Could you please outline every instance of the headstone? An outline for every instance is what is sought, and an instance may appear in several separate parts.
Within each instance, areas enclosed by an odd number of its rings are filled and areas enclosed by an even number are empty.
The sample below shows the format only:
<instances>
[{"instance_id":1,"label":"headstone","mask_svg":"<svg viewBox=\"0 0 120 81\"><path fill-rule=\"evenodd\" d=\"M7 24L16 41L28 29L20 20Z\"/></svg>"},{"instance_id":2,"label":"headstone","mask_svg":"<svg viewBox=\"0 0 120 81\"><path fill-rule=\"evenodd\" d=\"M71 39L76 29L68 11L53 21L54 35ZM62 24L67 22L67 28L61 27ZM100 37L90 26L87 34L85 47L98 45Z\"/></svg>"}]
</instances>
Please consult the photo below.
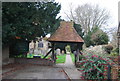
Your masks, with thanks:
<instances>
[{"instance_id":1,"label":"headstone","mask_svg":"<svg viewBox=\"0 0 120 81\"><path fill-rule=\"evenodd\" d=\"M29 50L29 53L32 54L34 53L34 49L33 48Z\"/></svg>"},{"instance_id":2,"label":"headstone","mask_svg":"<svg viewBox=\"0 0 120 81\"><path fill-rule=\"evenodd\" d=\"M64 50L62 50L62 54L66 53L64 51Z\"/></svg>"},{"instance_id":3,"label":"headstone","mask_svg":"<svg viewBox=\"0 0 120 81\"><path fill-rule=\"evenodd\" d=\"M43 48L43 42L41 41L39 41L38 46L38 48Z\"/></svg>"},{"instance_id":4,"label":"headstone","mask_svg":"<svg viewBox=\"0 0 120 81\"><path fill-rule=\"evenodd\" d=\"M73 54L76 55L76 51L74 51Z\"/></svg>"},{"instance_id":5,"label":"headstone","mask_svg":"<svg viewBox=\"0 0 120 81\"><path fill-rule=\"evenodd\" d=\"M29 45L29 50L32 49L34 49L34 42L32 40L31 43Z\"/></svg>"},{"instance_id":6,"label":"headstone","mask_svg":"<svg viewBox=\"0 0 120 81\"><path fill-rule=\"evenodd\" d=\"M38 48L39 54L43 54L43 43L44 42L40 41L38 43Z\"/></svg>"},{"instance_id":7,"label":"headstone","mask_svg":"<svg viewBox=\"0 0 120 81\"><path fill-rule=\"evenodd\" d=\"M34 55L37 55L35 56L39 55L39 53L38 49L35 49L34 51Z\"/></svg>"},{"instance_id":8,"label":"headstone","mask_svg":"<svg viewBox=\"0 0 120 81\"><path fill-rule=\"evenodd\" d=\"M60 50L61 51L58 47L58 49L56 49L56 54L59 55L61 54Z\"/></svg>"},{"instance_id":9,"label":"headstone","mask_svg":"<svg viewBox=\"0 0 120 81\"><path fill-rule=\"evenodd\" d=\"M35 45L35 49L38 49L38 41L36 41Z\"/></svg>"}]
</instances>

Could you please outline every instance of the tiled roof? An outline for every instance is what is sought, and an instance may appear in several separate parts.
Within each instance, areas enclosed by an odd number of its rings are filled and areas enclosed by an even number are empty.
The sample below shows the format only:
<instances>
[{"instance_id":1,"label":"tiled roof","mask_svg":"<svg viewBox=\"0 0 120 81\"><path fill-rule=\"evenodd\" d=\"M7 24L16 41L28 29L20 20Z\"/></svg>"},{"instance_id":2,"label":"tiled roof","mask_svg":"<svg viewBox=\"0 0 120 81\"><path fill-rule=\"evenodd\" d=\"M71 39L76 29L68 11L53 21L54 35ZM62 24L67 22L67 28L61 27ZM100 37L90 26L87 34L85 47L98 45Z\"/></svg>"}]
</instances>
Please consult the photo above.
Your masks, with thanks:
<instances>
[{"instance_id":1,"label":"tiled roof","mask_svg":"<svg viewBox=\"0 0 120 81\"><path fill-rule=\"evenodd\" d=\"M56 42L84 42L84 40L80 37L76 31L73 26L73 22L71 22L61 21L60 24L60 26L53 35L49 38L48 37L48 41L50 41L53 42L51 41Z\"/></svg>"}]
</instances>

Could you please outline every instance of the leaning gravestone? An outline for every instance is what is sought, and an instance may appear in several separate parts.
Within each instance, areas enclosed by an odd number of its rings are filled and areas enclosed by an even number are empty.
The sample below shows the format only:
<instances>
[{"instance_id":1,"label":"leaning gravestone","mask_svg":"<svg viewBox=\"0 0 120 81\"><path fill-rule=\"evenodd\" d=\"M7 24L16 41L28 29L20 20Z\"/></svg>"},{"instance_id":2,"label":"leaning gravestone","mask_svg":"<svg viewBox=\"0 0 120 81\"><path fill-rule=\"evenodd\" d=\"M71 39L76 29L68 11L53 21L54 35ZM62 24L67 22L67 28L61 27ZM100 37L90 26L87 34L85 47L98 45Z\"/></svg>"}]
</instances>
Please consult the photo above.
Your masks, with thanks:
<instances>
[{"instance_id":1,"label":"leaning gravestone","mask_svg":"<svg viewBox=\"0 0 120 81\"><path fill-rule=\"evenodd\" d=\"M58 47L58 49L56 49L56 54L59 55L61 54L60 50L61 51Z\"/></svg>"}]
</instances>

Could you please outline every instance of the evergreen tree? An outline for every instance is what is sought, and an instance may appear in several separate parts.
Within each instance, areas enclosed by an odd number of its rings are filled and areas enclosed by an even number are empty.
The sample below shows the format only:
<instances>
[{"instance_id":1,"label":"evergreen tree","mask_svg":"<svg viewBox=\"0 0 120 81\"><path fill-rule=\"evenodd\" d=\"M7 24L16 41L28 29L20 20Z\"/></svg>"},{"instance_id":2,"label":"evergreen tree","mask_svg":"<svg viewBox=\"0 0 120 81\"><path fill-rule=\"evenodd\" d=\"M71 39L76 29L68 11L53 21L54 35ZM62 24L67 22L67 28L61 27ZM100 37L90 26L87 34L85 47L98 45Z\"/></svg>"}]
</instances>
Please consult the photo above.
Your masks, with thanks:
<instances>
[{"instance_id":1,"label":"evergreen tree","mask_svg":"<svg viewBox=\"0 0 120 81\"><path fill-rule=\"evenodd\" d=\"M55 26L56 21L57 23L60 18L61 17L57 18L56 17L59 12L60 12L61 6L61 5L55 2L36 2L38 3L32 2L3 2L2 7L2 12L3 10L2 15L2 42L3 46L5 45L9 45L9 43L10 43L14 40L19 39L24 41L27 40L29 41L35 39L35 37L44 36L49 33L55 32L53 30Z\"/></svg>"}]
</instances>

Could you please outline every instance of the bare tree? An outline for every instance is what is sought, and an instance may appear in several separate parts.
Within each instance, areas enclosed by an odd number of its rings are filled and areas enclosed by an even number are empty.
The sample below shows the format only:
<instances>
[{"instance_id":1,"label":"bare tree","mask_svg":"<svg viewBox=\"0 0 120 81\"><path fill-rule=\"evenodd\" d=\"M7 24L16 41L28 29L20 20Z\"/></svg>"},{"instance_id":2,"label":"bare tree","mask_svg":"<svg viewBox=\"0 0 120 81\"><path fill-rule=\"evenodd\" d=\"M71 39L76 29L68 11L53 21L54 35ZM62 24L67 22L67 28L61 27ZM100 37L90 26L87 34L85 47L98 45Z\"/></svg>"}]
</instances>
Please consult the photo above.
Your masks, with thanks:
<instances>
[{"instance_id":1,"label":"bare tree","mask_svg":"<svg viewBox=\"0 0 120 81\"><path fill-rule=\"evenodd\" d=\"M74 7L72 3L71 4L70 2L68 11L66 11L64 12L68 19L69 20L75 21L75 16Z\"/></svg>"},{"instance_id":2,"label":"bare tree","mask_svg":"<svg viewBox=\"0 0 120 81\"><path fill-rule=\"evenodd\" d=\"M76 8L75 9L73 14L73 10L71 6L70 7L70 15L68 15L66 16L70 18L69 19L74 21L82 26L83 30L85 33L86 34L90 31L91 31L92 28L96 26L101 27L102 27L102 26L107 24L107 20L110 18L109 14L106 9L102 9L97 5L94 6L89 4L85 4L81 6L79 6Z\"/></svg>"}]
</instances>

